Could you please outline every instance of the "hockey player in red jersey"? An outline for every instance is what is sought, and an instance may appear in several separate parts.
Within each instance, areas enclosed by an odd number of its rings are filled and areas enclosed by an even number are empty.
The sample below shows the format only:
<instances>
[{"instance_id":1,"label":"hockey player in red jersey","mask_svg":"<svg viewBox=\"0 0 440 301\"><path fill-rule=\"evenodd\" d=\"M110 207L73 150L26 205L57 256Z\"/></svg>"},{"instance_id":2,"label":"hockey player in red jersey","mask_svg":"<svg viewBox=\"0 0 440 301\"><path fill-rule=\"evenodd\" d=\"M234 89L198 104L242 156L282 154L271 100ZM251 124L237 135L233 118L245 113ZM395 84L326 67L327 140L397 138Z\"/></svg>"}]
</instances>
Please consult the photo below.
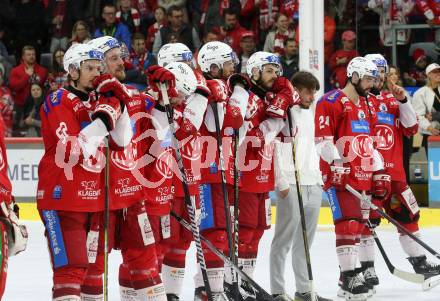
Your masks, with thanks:
<instances>
[{"instance_id":1,"label":"hockey player in red jersey","mask_svg":"<svg viewBox=\"0 0 440 301\"><path fill-rule=\"evenodd\" d=\"M97 101L88 94L94 89L93 82L99 75L102 70L103 54L91 45L77 44L69 48L64 57L64 70L68 72L73 84L65 89L60 89L47 97L40 112L45 153L39 164L39 178L37 196L37 206L46 229L53 270L53 301L81 300L80 291L87 272L89 251L96 245L96 241L88 240L89 225L92 214L104 210L104 178L105 156L103 152L103 140L110 134L113 147L125 147L130 140L120 134L126 130L124 119L128 118L124 103L114 97L100 97Z\"/></svg>"},{"instance_id":2,"label":"hockey player in red jersey","mask_svg":"<svg viewBox=\"0 0 440 301\"><path fill-rule=\"evenodd\" d=\"M145 201L148 189L142 185L142 179L135 176L142 168L141 158L143 154L142 142L140 140L142 119L145 117L136 117L140 114L149 112L155 103L152 97L133 88L120 83L125 77L123 58L124 54L119 42L112 37L104 36L88 42L104 54L104 61L105 73L95 80L96 93L114 96L125 102L128 116L127 125L132 137L127 147L122 150L110 150L110 176L109 180L110 194L110 221L109 225L110 241L109 250L113 247L120 249L123 259L119 276L121 300L129 300L135 295L139 301L151 298L158 300L166 300L164 290L157 265L157 257L154 243L147 238L149 232L145 229L148 219L145 208ZM82 288L82 296L91 300L101 300L103 291L102 275L104 271L103 242L103 221L102 216L95 230L95 235L99 235L98 253L92 261ZM126 132L124 136L131 137ZM120 233L115 233L116 229Z\"/></svg>"},{"instance_id":3,"label":"hockey player in red jersey","mask_svg":"<svg viewBox=\"0 0 440 301\"><path fill-rule=\"evenodd\" d=\"M12 185L8 176L8 165L4 138L5 132L5 125L2 118L0 116L0 253L0 301L2 298L5 290L7 275L9 257L13 256L25 250L27 242L27 231L25 226L18 224L18 218L16 214L18 207L14 204L12 194Z\"/></svg>"},{"instance_id":4,"label":"hockey player in red jersey","mask_svg":"<svg viewBox=\"0 0 440 301\"><path fill-rule=\"evenodd\" d=\"M205 78L211 93L208 99L209 103L200 131L202 137L201 148L201 179L200 183L201 221L200 229L203 235L212 242L215 246L226 254L229 253L224 202L228 203L232 196L233 175L232 140L232 131L242 126L248 98L247 88L248 84L247 79L241 75L234 73L236 58L231 47L224 43L215 41L204 44L198 53L198 64ZM225 275L224 262L204 245L203 250L207 267L207 272L212 292L217 300L225 300L223 284ZM195 300L207 300L200 268L195 277ZM222 157L220 158L218 147L217 138L221 141ZM215 120L215 108L218 112L218 130ZM222 180L226 187L226 194L223 190ZM223 168L225 178L221 177ZM220 137L216 137L219 130ZM221 164L221 158L224 164Z\"/></svg>"},{"instance_id":5,"label":"hockey player in red jersey","mask_svg":"<svg viewBox=\"0 0 440 301\"><path fill-rule=\"evenodd\" d=\"M190 137L186 137L181 142L181 147L182 161L184 168L191 200L196 208L196 214L198 221L200 216L199 201L199 184L201 176L199 167L201 152L201 141L199 131L202 124L210 93L203 75L198 71L194 69L194 73L197 79L197 87L194 93L184 101L180 107L187 116L192 115L194 116L188 119L186 127L195 133ZM162 277L164 282L168 300L179 300L179 296L181 292L185 273L186 257L186 253L190 246L193 236L192 232L187 230L175 219L171 217L170 222L170 238L163 241L165 246L162 268ZM189 48L185 45L181 43L170 43L162 46L158 53L158 65L164 67L174 62L179 62L184 63L193 68L192 54ZM190 222L189 216L185 202L183 187L180 177L176 174L173 174L174 197L171 201L171 207L173 212Z\"/></svg>"},{"instance_id":6,"label":"hockey player in red jersey","mask_svg":"<svg viewBox=\"0 0 440 301\"><path fill-rule=\"evenodd\" d=\"M282 76L282 68L278 57L274 54L266 52L256 52L249 59L247 63L247 73L251 80L251 84L244 124L240 130L240 139L245 141L240 146L240 158L241 184L239 195L239 213L238 217L239 227L238 264L249 276L253 276L257 258L259 242L265 230L271 227L271 207L269 192L274 190L273 151L274 138L279 134L285 125L284 118L289 107L299 102L299 97L288 79ZM240 290L245 300L254 300L259 299L252 287L247 282L242 281Z\"/></svg>"},{"instance_id":7,"label":"hockey player in red jersey","mask_svg":"<svg viewBox=\"0 0 440 301\"><path fill-rule=\"evenodd\" d=\"M373 103L377 116L377 123L373 132L376 137L377 148L384 159L385 170L391 177L391 190L387 198L379 198L373 195L373 202L380 207L384 207L388 214L402 224L405 228L416 236L420 237L418 223L420 211L415 197L406 181L405 171L403 165L403 135L410 136L417 133L418 127L417 116L403 88L388 80L388 90L383 89L388 71L388 63L381 54L369 54L364 57L375 63L379 72L379 76L371 92L377 100ZM416 273L423 274L427 278L440 274L440 266L428 262L423 248L407 235L400 233L399 239L400 243ZM362 266L365 281L371 285L378 285L379 281L374 268L375 251L373 238L369 227L365 227L361 237L359 249L359 258ZM373 228L380 224L380 215L371 210L369 220Z\"/></svg>"},{"instance_id":8,"label":"hockey player in red jersey","mask_svg":"<svg viewBox=\"0 0 440 301\"><path fill-rule=\"evenodd\" d=\"M378 196L385 196L389 193L390 185L389 176L383 170L383 161L378 151L374 149L374 145L372 129L376 121L376 113L372 104L367 98L370 90L378 74L376 65L363 57L357 57L351 60L347 68L348 81L344 89L334 90L324 95L317 104L315 119L315 133L318 152L321 157L320 164L324 182L324 189L328 195L336 231L336 251L341 271L340 288L338 295L345 296L346 300L366 300L369 289L356 269L356 265L358 258L358 245L365 221L368 217L369 207L365 208L352 194L345 189L345 185L349 184L357 190L371 191Z\"/></svg>"}]
</instances>

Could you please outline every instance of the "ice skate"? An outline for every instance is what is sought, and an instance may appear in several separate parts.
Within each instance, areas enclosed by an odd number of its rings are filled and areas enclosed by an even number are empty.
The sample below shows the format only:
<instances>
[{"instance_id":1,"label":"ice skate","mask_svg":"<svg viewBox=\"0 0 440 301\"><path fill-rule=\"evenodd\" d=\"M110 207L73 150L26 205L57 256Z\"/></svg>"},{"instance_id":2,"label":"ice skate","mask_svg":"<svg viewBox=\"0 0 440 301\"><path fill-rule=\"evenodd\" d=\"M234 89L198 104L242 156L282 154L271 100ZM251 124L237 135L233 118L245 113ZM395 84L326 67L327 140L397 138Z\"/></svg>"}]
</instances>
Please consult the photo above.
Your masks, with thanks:
<instances>
[{"instance_id":1,"label":"ice skate","mask_svg":"<svg viewBox=\"0 0 440 301\"><path fill-rule=\"evenodd\" d=\"M426 255L422 255L424 256L412 257L407 258L412 265L416 273L424 275L426 279L430 278L434 276L440 275L440 266L428 261Z\"/></svg>"},{"instance_id":2,"label":"ice skate","mask_svg":"<svg viewBox=\"0 0 440 301\"><path fill-rule=\"evenodd\" d=\"M177 301L181 299L177 296L178 295L173 294L167 294L167 301Z\"/></svg>"},{"instance_id":3,"label":"ice skate","mask_svg":"<svg viewBox=\"0 0 440 301\"><path fill-rule=\"evenodd\" d=\"M370 261L366 262L361 262L362 267L363 271L363 275L366 283L370 286L376 286L379 284L379 280L376 273L374 266L374 262L373 261Z\"/></svg>"},{"instance_id":4,"label":"ice skate","mask_svg":"<svg viewBox=\"0 0 440 301\"><path fill-rule=\"evenodd\" d=\"M346 300L364 301L368 299L369 287L365 283L362 278L360 274L355 271L347 271L341 273L340 288L337 294L340 297L345 297Z\"/></svg>"},{"instance_id":5,"label":"ice skate","mask_svg":"<svg viewBox=\"0 0 440 301\"><path fill-rule=\"evenodd\" d=\"M322 297L315 293L316 299L314 300L312 300L312 297L310 292L303 294L296 292L294 301L332 301L332 299L329 299Z\"/></svg>"}]
</instances>

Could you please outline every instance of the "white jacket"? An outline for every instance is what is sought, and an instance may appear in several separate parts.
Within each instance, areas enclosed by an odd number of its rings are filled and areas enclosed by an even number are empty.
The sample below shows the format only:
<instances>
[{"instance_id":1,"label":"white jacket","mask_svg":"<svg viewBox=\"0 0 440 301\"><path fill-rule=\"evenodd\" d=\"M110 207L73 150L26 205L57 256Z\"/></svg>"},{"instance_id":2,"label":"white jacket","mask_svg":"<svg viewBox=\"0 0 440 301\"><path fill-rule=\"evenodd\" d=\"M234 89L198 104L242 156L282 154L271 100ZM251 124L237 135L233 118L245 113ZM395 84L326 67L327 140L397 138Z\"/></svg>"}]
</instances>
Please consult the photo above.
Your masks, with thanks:
<instances>
[{"instance_id":1,"label":"white jacket","mask_svg":"<svg viewBox=\"0 0 440 301\"><path fill-rule=\"evenodd\" d=\"M315 133L314 113L312 109L302 109L298 106L294 106L290 110L295 137L296 162L299 172L300 185L323 185L322 176L319 167L319 157L316 150L315 143ZM295 171L293 161L292 144L287 142L276 141L274 155L275 181L275 185L278 190L285 190L292 184L296 184L295 177ZM287 119L282 132L285 136L290 136L290 131Z\"/></svg>"},{"instance_id":2,"label":"white jacket","mask_svg":"<svg viewBox=\"0 0 440 301\"><path fill-rule=\"evenodd\" d=\"M418 117L419 121L419 131L423 134L432 135L427 129L430 125L436 126L439 122L430 122L424 115L433 111L433 104L435 96L434 92L431 88L427 86L423 86L414 93L412 103L414 109Z\"/></svg>"}]
</instances>

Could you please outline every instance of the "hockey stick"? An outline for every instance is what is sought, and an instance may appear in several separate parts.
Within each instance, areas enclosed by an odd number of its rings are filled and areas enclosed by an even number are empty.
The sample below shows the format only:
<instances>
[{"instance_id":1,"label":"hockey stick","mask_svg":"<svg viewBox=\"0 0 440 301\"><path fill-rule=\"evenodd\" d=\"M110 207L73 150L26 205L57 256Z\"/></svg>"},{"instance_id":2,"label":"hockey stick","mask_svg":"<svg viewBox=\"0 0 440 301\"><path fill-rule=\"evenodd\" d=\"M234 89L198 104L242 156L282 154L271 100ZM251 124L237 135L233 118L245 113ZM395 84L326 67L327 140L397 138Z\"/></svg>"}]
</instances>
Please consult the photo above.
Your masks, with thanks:
<instances>
[{"instance_id":1,"label":"hockey stick","mask_svg":"<svg viewBox=\"0 0 440 301\"><path fill-rule=\"evenodd\" d=\"M241 278L245 280L257 290L264 298L259 301L269 301L273 300L273 297L256 282L249 276L239 268L236 264L231 261L229 257L224 254L223 252L218 249L206 238L202 235L200 235L200 239L204 242L207 247L227 264L231 266L238 274ZM169 213L185 228L189 231L191 231L191 228L187 221L173 211Z\"/></svg>"},{"instance_id":2,"label":"hockey stick","mask_svg":"<svg viewBox=\"0 0 440 301\"><path fill-rule=\"evenodd\" d=\"M363 195L355 189L348 184L346 184L345 187L348 191L358 198L359 200L367 202L367 203L371 209L375 210L376 212L395 226L401 231L410 237L417 243L430 253L439 259L440 259L440 254L433 249L428 245L420 239L410 232L397 221L390 216L385 212L370 201L369 197L365 195Z\"/></svg>"},{"instance_id":3,"label":"hockey stick","mask_svg":"<svg viewBox=\"0 0 440 301\"><path fill-rule=\"evenodd\" d=\"M420 284L424 283L425 279L424 275L415 273L407 272L396 268L391 262L385 251L381 242L377 234L374 229L370 227L372 234L372 235L387 266L390 272L395 276L406 281L414 283L418 283Z\"/></svg>"},{"instance_id":4,"label":"hockey stick","mask_svg":"<svg viewBox=\"0 0 440 301\"><path fill-rule=\"evenodd\" d=\"M229 206L229 199L226 184L225 165L222 147L222 141L220 125L218 111L217 103L215 102L211 104L214 115L216 131L217 146L219 155L219 161L221 176L221 182L223 194L224 206L224 210L226 223L226 227L228 242L229 253L229 257L234 263L234 256L232 238L231 224L231 220Z\"/></svg>"},{"instance_id":5,"label":"hockey stick","mask_svg":"<svg viewBox=\"0 0 440 301\"><path fill-rule=\"evenodd\" d=\"M238 159L239 130L235 129L234 132L234 208L233 216L234 236L233 246L234 254L233 263L238 265L238 252L239 238L238 234L239 228L238 218L239 212L239 180ZM234 298L235 301L239 301L239 290L238 275L235 270L232 274L233 274L233 280L232 280L235 293Z\"/></svg>"},{"instance_id":6,"label":"hockey stick","mask_svg":"<svg viewBox=\"0 0 440 301\"><path fill-rule=\"evenodd\" d=\"M190 230L193 235L196 247L197 252L197 256L201 269L205 290L209 301L213 300L213 297L208 278L206 264L204 256L201 242L200 237L199 228L195 220L195 202L194 205L191 199L187 180L186 175L183 164L182 157L179 147L174 125L173 110L170 104L166 86L164 83L160 83L160 88L163 100L165 105L168 121L172 136L171 137L175 150L176 159L180 173L182 178L182 182L184 193L184 198L188 213L190 218L191 224Z\"/></svg>"},{"instance_id":7,"label":"hockey stick","mask_svg":"<svg viewBox=\"0 0 440 301\"><path fill-rule=\"evenodd\" d=\"M292 155L294 168L295 172L295 176L297 192L298 202L300 213L301 225L306 261L309 280L311 296L311 300L313 301L317 300L316 291L315 293L311 261L310 252L308 242L306 223L305 218L304 207L302 198L302 194L300 188L300 184L299 180L300 180L298 167L296 163L296 150L294 138L294 134L291 114L289 109L287 113L288 117L288 122L289 126L290 134L292 138Z\"/></svg>"},{"instance_id":8,"label":"hockey stick","mask_svg":"<svg viewBox=\"0 0 440 301\"><path fill-rule=\"evenodd\" d=\"M110 156L109 143L107 143L106 152L105 176L105 193L104 216L104 278L103 283L104 297L104 301L108 301L108 266L109 244L108 233L110 214L110 199L109 180L109 176L110 164L109 160Z\"/></svg>"}]
</instances>

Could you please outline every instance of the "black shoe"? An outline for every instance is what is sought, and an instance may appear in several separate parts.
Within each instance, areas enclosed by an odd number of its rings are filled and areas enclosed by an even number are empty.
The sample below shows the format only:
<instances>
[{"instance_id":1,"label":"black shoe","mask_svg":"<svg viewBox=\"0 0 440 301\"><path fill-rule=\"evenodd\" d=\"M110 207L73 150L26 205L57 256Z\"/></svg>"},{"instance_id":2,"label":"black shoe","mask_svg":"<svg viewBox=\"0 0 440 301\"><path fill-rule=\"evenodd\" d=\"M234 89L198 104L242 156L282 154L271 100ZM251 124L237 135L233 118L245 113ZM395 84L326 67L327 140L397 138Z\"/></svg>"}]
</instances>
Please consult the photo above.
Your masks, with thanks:
<instances>
[{"instance_id":1,"label":"black shoe","mask_svg":"<svg viewBox=\"0 0 440 301\"><path fill-rule=\"evenodd\" d=\"M180 300L178 296L174 294L168 294L166 295L167 297L167 301L178 301Z\"/></svg>"},{"instance_id":2,"label":"black shoe","mask_svg":"<svg viewBox=\"0 0 440 301\"><path fill-rule=\"evenodd\" d=\"M379 284L379 280L374 267L374 261L368 261L364 262L361 262L361 264L363 271L363 275L366 283L370 286L376 286Z\"/></svg>"},{"instance_id":3,"label":"black shoe","mask_svg":"<svg viewBox=\"0 0 440 301\"><path fill-rule=\"evenodd\" d=\"M370 289L363 280L361 275L358 271L354 270L350 271L341 272L340 283L339 281L340 289L338 292L338 296L343 297L347 300L356 300L363 301L367 299Z\"/></svg>"},{"instance_id":4,"label":"black shoe","mask_svg":"<svg viewBox=\"0 0 440 301\"><path fill-rule=\"evenodd\" d=\"M416 273L424 275L426 279L440 274L440 265L437 265L428 261L427 262L427 258L424 254L423 256L413 257L409 257L408 259L409 261L412 265Z\"/></svg>"}]
</instances>

